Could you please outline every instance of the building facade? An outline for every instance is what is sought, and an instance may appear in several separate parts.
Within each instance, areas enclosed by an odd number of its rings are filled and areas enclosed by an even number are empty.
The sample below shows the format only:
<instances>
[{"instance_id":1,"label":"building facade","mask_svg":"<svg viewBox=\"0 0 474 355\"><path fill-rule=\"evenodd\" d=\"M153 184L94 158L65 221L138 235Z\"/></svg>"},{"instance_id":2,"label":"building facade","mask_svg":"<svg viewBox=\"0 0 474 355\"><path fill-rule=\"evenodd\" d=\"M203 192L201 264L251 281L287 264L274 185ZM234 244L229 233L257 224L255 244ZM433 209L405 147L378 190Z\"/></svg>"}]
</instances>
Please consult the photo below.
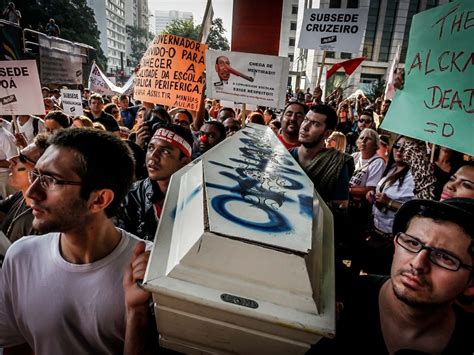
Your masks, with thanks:
<instances>
[{"instance_id":1,"label":"building facade","mask_svg":"<svg viewBox=\"0 0 474 355\"><path fill-rule=\"evenodd\" d=\"M125 0L88 0L88 6L92 8L95 14L95 17L100 34L100 39L101 47L107 59L107 73L114 74L122 68L122 65L126 59L126 30L125 17L126 13L125 8Z\"/></svg>"},{"instance_id":2,"label":"building facade","mask_svg":"<svg viewBox=\"0 0 474 355\"><path fill-rule=\"evenodd\" d=\"M370 85L387 77L387 72L399 46L401 47L400 63L404 63L407 52L409 33L413 16L417 13L449 2L449 0L319 0L299 0L298 7L298 15L297 24L301 26L305 8L361 8L369 10L366 30L358 53L328 52L325 61L327 68L341 60L365 56L367 58L345 83L343 87L351 87L349 94L357 88L366 91ZM323 55L323 51L302 49L295 47L294 58L291 75L291 84L293 88L307 89L313 90L316 86ZM330 92L335 86L345 78L345 73L341 71L333 75L326 84L324 77L322 81L326 86L326 93ZM299 38L295 40L297 46Z\"/></svg>"},{"instance_id":3,"label":"building facade","mask_svg":"<svg viewBox=\"0 0 474 355\"><path fill-rule=\"evenodd\" d=\"M125 0L125 25L139 29L145 31L149 31L149 24L150 14L148 6L148 0ZM127 76L131 75L134 69L133 67L129 65L129 61L125 60L124 67L124 74ZM131 43L127 36L126 45L126 59L128 59L132 52ZM142 40L145 45L148 43L147 38L143 36Z\"/></svg>"},{"instance_id":4,"label":"building facade","mask_svg":"<svg viewBox=\"0 0 474 355\"><path fill-rule=\"evenodd\" d=\"M297 36L298 20L299 4L299 0L283 0L282 11L282 17L280 31L280 37L279 56L288 57L290 60L290 68L292 68L294 63L295 56L295 50L297 45L296 40ZM291 85L291 79L288 84Z\"/></svg>"},{"instance_id":5,"label":"building facade","mask_svg":"<svg viewBox=\"0 0 474 355\"><path fill-rule=\"evenodd\" d=\"M170 11L155 11L155 23L154 34L160 34L164 29L172 20L177 19L193 19L193 14L190 12L186 12L174 10Z\"/></svg>"}]
</instances>

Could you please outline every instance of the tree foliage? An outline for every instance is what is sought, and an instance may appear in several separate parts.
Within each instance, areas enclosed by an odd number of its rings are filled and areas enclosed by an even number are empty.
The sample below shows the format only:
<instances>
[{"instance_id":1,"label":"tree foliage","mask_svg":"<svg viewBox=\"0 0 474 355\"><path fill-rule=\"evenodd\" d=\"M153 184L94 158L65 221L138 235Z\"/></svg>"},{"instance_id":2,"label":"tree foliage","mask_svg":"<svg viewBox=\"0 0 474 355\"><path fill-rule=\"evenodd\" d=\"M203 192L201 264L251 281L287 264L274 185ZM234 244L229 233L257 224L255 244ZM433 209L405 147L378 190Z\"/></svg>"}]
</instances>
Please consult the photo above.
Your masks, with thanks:
<instances>
[{"instance_id":1,"label":"tree foliage","mask_svg":"<svg viewBox=\"0 0 474 355\"><path fill-rule=\"evenodd\" d=\"M61 32L60 37L73 42L84 43L96 49L95 55L95 59L98 65L105 71L107 66L107 60L100 46L99 36L100 32L98 29L93 10L87 4L86 0L25 0L16 2L17 8L22 13L22 18L20 23L23 28L29 28L37 31L41 25L44 29L49 19L53 18L59 27Z\"/></svg>"},{"instance_id":2,"label":"tree foliage","mask_svg":"<svg viewBox=\"0 0 474 355\"><path fill-rule=\"evenodd\" d=\"M143 55L147 48L149 41L153 39L153 35L147 30L138 28L138 26L126 26L127 37L131 44L131 52L128 58L128 64L132 67L136 67L139 63Z\"/></svg>"},{"instance_id":3,"label":"tree foliage","mask_svg":"<svg viewBox=\"0 0 474 355\"><path fill-rule=\"evenodd\" d=\"M383 95L385 90L386 84L385 80L381 79L374 82L369 86L368 91L366 94L366 96L371 102L375 102L375 100Z\"/></svg>"},{"instance_id":4,"label":"tree foliage","mask_svg":"<svg viewBox=\"0 0 474 355\"><path fill-rule=\"evenodd\" d=\"M199 36L201 28L201 25L194 25L193 20L191 19L174 19L162 32L162 34L172 34L195 40L197 40ZM224 35L226 31L223 26L222 19L217 18L212 21L210 32L206 42L210 49L223 50L229 50L230 46L227 39Z\"/></svg>"}]
</instances>

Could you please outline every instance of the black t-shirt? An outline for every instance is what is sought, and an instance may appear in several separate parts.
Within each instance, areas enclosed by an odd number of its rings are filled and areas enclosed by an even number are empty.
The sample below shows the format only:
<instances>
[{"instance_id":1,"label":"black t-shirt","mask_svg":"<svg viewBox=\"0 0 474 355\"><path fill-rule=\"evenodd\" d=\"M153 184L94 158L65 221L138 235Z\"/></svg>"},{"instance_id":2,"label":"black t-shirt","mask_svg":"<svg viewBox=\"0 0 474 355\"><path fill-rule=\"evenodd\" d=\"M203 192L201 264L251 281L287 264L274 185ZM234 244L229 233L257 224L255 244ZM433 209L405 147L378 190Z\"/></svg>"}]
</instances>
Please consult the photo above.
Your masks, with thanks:
<instances>
[{"instance_id":1,"label":"black t-shirt","mask_svg":"<svg viewBox=\"0 0 474 355\"><path fill-rule=\"evenodd\" d=\"M388 353L383 337L380 321L379 294L382 285L388 280L389 276L367 275L356 279L344 301L344 308L337 326L336 338L332 340L323 340L312 348L308 354L348 354L355 353L383 355ZM465 355L472 355L474 351L474 343L472 339L472 328L474 315L464 311L455 304L453 306L456 318L456 326L449 342L442 354ZM396 351L397 354L423 354L423 352L415 352L409 349Z\"/></svg>"},{"instance_id":2,"label":"black t-shirt","mask_svg":"<svg viewBox=\"0 0 474 355\"><path fill-rule=\"evenodd\" d=\"M106 112L102 111L101 115L97 118L94 118L92 112L89 112L85 115L89 118L94 122L98 122L102 124L106 129L108 131L114 132L120 130L119 126L117 122L112 115L106 113Z\"/></svg>"}]
</instances>

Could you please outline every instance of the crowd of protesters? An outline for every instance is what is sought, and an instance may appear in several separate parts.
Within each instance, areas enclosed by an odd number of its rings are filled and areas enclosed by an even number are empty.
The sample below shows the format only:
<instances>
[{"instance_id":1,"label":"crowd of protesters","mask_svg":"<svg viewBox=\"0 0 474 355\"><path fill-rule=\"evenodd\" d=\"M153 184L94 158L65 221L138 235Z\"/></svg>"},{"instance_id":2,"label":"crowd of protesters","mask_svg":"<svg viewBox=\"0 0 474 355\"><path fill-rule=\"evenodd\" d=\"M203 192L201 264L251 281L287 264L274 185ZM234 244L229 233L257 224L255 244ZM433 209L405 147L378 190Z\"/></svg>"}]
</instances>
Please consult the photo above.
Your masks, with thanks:
<instances>
[{"instance_id":1,"label":"crowd of protesters","mask_svg":"<svg viewBox=\"0 0 474 355\"><path fill-rule=\"evenodd\" d=\"M0 229L11 244L2 267L0 282L0 346L13 351L31 350L38 354L67 352L142 353L155 351L157 335L148 304L150 294L139 288L154 239L171 176L180 169L238 132L243 125L251 123L268 126L306 173L334 215L336 255L337 301L344 305L336 339L319 343L311 351L328 354L338 350L376 349L374 353L393 353L404 348L426 353L472 353L473 344L468 335L472 319L474 291L473 269L474 166L468 157L443 147L435 149L434 160L430 162L430 145L408 137L391 135L378 128L389 109L390 100L377 99L373 104L360 92L344 99L339 91L323 100L321 89L293 92L288 89L286 106L282 110L260 106L250 111L221 106L220 100L206 99L200 112L139 102L128 95L108 96L82 90L84 115L71 117L63 113L60 91L44 86L42 90L46 113L41 117L27 115L0 118ZM357 326L366 314L371 323L363 327ZM61 300L48 308L43 306L53 299ZM373 346L367 345L373 331ZM447 324L439 325L439 319L446 319ZM51 339L51 334L59 334L57 340ZM380 275L363 278L366 273Z\"/></svg>"}]
</instances>

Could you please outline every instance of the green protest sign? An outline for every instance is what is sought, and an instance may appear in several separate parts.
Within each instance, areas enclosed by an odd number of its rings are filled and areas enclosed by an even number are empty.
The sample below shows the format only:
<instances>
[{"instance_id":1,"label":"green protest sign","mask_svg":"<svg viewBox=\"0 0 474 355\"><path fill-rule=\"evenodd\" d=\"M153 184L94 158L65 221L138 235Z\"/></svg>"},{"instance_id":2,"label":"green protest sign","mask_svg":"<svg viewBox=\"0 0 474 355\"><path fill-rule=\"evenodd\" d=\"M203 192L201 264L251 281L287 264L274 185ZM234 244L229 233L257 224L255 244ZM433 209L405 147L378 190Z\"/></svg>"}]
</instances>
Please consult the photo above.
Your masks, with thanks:
<instances>
[{"instance_id":1,"label":"green protest sign","mask_svg":"<svg viewBox=\"0 0 474 355\"><path fill-rule=\"evenodd\" d=\"M405 62L405 84L403 90L397 91L388 113L381 126L384 129L454 149L467 154L474 155L474 6L474 0L461 0L437 7L414 16L410 32L408 51Z\"/></svg>"}]
</instances>

